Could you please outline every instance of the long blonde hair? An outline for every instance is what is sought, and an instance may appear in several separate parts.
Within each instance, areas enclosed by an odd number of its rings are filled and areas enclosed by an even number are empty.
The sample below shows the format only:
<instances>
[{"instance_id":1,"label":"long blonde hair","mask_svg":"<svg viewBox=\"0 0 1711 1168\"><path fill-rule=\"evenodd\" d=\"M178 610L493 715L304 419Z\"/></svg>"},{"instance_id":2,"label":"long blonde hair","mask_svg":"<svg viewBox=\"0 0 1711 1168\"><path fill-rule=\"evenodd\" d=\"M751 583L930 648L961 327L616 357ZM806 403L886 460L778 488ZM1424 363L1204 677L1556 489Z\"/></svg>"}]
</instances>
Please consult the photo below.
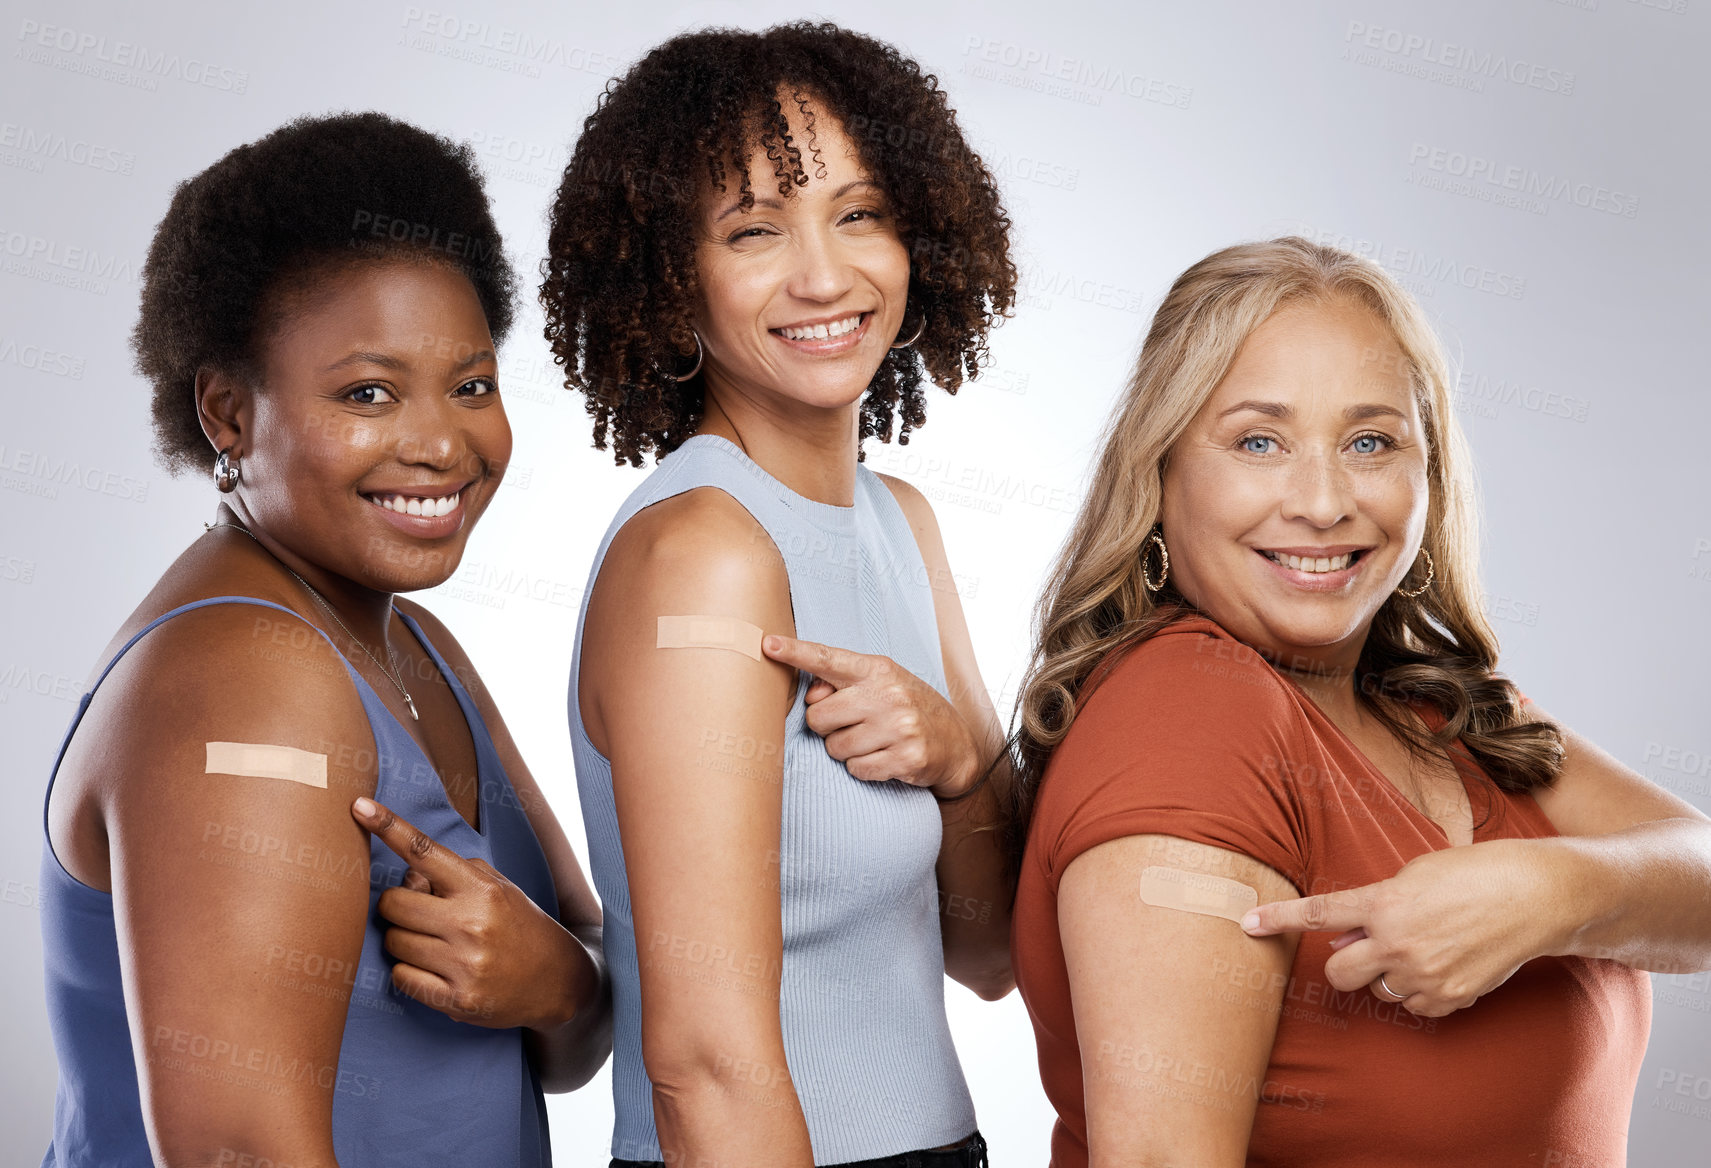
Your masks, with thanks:
<instances>
[{"instance_id":1,"label":"long blonde hair","mask_svg":"<svg viewBox=\"0 0 1711 1168\"><path fill-rule=\"evenodd\" d=\"M1523 790L1551 782L1563 756L1560 730L1550 723L1523 722L1514 685L1494 674L1499 645L1481 607L1476 505L1467 446L1451 409L1449 362L1417 302L1380 267L1356 255L1293 236L1224 248L1193 265L1177 279L1152 320L1135 370L1102 435L1100 452L1088 493L1036 607L1034 649L1019 701L1020 726L1010 742L1017 779L1006 818L1012 859L1019 857L1045 766L1074 721L1079 697L1096 671L1189 609L1172 588L1151 594L1143 584L1142 545L1160 519L1163 469L1170 450L1224 377L1244 341L1278 309L1291 302L1352 298L1370 309L1389 326L1406 360L1426 438L1430 500L1422 544L1436 569L1429 588L1413 599L1394 592L1375 615L1356 671L1359 699L1414 749L1422 751L1460 739L1467 752L1503 790ZM1447 721L1430 736L1379 699L1385 696L1435 705Z\"/></svg>"}]
</instances>

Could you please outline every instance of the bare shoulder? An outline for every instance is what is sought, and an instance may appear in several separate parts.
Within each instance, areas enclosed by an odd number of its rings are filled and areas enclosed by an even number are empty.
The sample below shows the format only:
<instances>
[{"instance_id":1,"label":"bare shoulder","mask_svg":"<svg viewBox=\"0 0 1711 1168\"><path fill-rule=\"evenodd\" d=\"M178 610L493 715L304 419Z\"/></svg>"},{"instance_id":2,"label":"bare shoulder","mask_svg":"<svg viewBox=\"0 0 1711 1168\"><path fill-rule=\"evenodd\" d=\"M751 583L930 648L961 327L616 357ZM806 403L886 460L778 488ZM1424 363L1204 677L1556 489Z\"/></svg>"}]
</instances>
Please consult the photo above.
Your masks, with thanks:
<instances>
[{"instance_id":1,"label":"bare shoulder","mask_svg":"<svg viewBox=\"0 0 1711 1168\"><path fill-rule=\"evenodd\" d=\"M669 615L713 615L734 618L759 627L762 633L796 634L788 572L773 537L739 502L718 488L698 487L648 506L627 520L610 542L588 599L578 671L578 702L586 733L599 751L611 758L608 723L649 707L677 683L684 669L699 669L701 680L728 671L737 655L699 648L665 658L656 656L658 617ZM792 700L795 671L775 662L744 663L728 683L746 688L755 684L752 699L784 711Z\"/></svg>"},{"instance_id":2,"label":"bare shoulder","mask_svg":"<svg viewBox=\"0 0 1711 1168\"><path fill-rule=\"evenodd\" d=\"M131 648L103 684L90 711L104 721L136 721L147 737L189 727L194 722L222 719L257 731L287 733L313 727L314 719L347 715L367 723L344 660L314 624L297 612L251 604L224 603L182 613L154 629Z\"/></svg>"},{"instance_id":3,"label":"bare shoulder","mask_svg":"<svg viewBox=\"0 0 1711 1168\"><path fill-rule=\"evenodd\" d=\"M163 614L207 598L230 597L262 601L288 609L303 595L283 575L269 555L241 537L228 536L226 545L196 539L172 562L120 626L102 653L96 668L104 667L134 635ZM183 638L193 629L220 641L247 617L285 614L258 604L222 603L174 617L138 644L133 653L159 639Z\"/></svg>"},{"instance_id":4,"label":"bare shoulder","mask_svg":"<svg viewBox=\"0 0 1711 1168\"><path fill-rule=\"evenodd\" d=\"M733 600L740 604L774 605L781 597L788 605L788 573L773 537L734 497L715 487L698 487L650 505L633 515L613 538L601 566L601 584L609 578L626 592L634 590L661 600Z\"/></svg>"},{"instance_id":5,"label":"bare shoulder","mask_svg":"<svg viewBox=\"0 0 1711 1168\"><path fill-rule=\"evenodd\" d=\"M951 575L941 532L930 502L920 490L908 482L891 475L875 472L875 476L886 486L896 500L908 523L935 592L955 594L955 583Z\"/></svg>"},{"instance_id":6,"label":"bare shoulder","mask_svg":"<svg viewBox=\"0 0 1711 1168\"><path fill-rule=\"evenodd\" d=\"M393 599L394 609L415 621L427 635L441 655L454 662L468 657L450 630L438 616L418 601L395 595Z\"/></svg>"},{"instance_id":7,"label":"bare shoulder","mask_svg":"<svg viewBox=\"0 0 1711 1168\"><path fill-rule=\"evenodd\" d=\"M177 615L137 642L102 683L63 761L49 815L50 833L68 871L99 888L109 867L109 841L138 859L166 840L178 842L186 823L216 822L215 809L241 807L258 822L301 816L295 826L344 835L350 798L373 792L376 766L372 731L341 656L298 614L247 604L220 604ZM248 748L254 765L233 761Z\"/></svg>"},{"instance_id":8,"label":"bare shoulder","mask_svg":"<svg viewBox=\"0 0 1711 1168\"><path fill-rule=\"evenodd\" d=\"M874 471L875 476L884 484L896 500L913 528L920 530L924 528L937 529L936 517L930 502L922 492L912 484L896 476Z\"/></svg>"}]
</instances>

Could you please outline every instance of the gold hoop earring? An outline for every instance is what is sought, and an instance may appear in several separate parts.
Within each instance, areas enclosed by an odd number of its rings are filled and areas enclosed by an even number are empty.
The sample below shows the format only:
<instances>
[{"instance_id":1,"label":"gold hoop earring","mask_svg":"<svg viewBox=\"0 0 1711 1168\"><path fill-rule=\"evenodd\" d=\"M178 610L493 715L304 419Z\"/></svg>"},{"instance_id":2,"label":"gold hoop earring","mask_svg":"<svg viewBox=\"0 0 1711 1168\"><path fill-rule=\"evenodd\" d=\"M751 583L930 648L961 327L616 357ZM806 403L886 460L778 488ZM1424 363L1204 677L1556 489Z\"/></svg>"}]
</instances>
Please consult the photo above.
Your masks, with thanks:
<instances>
[{"instance_id":1,"label":"gold hoop earring","mask_svg":"<svg viewBox=\"0 0 1711 1168\"><path fill-rule=\"evenodd\" d=\"M1429 551L1422 546L1418 554L1425 556L1428 567L1427 579L1415 590L1404 590L1399 585L1396 590L1399 595L1410 598L1414 598L1423 594L1431 584L1435 576L1435 566Z\"/></svg>"},{"instance_id":2,"label":"gold hoop earring","mask_svg":"<svg viewBox=\"0 0 1711 1168\"><path fill-rule=\"evenodd\" d=\"M704 358L704 349L697 330L692 329L692 335L695 341L696 348L694 365L688 372L681 375L669 373L662 369L658 370L662 377L675 382L684 382L696 376L702 365Z\"/></svg>"},{"instance_id":3,"label":"gold hoop earring","mask_svg":"<svg viewBox=\"0 0 1711 1168\"><path fill-rule=\"evenodd\" d=\"M1170 564L1168 550L1161 531L1155 528L1143 543L1140 555L1140 565L1143 576L1143 582L1148 592L1157 592L1163 589L1168 579ZM1161 566L1159 578L1155 584L1148 569L1148 549L1156 544L1160 554Z\"/></svg>"}]
</instances>

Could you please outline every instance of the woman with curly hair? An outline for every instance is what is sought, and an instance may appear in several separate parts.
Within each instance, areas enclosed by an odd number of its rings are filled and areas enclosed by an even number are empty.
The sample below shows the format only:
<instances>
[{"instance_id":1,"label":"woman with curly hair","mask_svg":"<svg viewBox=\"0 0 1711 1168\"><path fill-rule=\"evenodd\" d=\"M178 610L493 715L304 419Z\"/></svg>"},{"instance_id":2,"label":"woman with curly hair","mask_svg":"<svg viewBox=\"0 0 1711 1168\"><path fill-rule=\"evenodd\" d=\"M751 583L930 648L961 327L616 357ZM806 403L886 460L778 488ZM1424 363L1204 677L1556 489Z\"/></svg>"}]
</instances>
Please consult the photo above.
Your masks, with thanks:
<instances>
[{"instance_id":1,"label":"woman with curly hair","mask_svg":"<svg viewBox=\"0 0 1711 1168\"><path fill-rule=\"evenodd\" d=\"M1687 970L1711 965L1711 820L1554 724L1497 672L1498 644L1480 606L1470 460L1451 412L1446 360L1417 304L1379 267L1350 254L1288 238L1220 250L1182 274L1157 312L1129 388L1110 421L1090 489L1040 603L1037 649L1023 692L1017 831L1025 840L1015 907L1014 970L1035 1027L1043 1085L1058 1113L1051 1163L1243 1165L1619 1164L1651 1014L1647 970Z\"/></svg>"},{"instance_id":2,"label":"woman with curly hair","mask_svg":"<svg viewBox=\"0 0 1711 1168\"><path fill-rule=\"evenodd\" d=\"M134 351L153 388L157 450L168 467L210 473L221 495L214 521L173 562L103 652L101 672L68 731L47 793L42 878L47 997L61 1073L48 1165L419 1164L425 1161L534 1167L551 1163L542 1090L567 1091L589 1079L609 1053L610 1016L595 901L567 841L464 650L428 611L394 596L448 579L500 483L512 444L496 381L495 349L512 323L514 285L470 150L377 113L300 119L227 155L179 187L149 249Z\"/></svg>"},{"instance_id":3,"label":"woman with curly hair","mask_svg":"<svg viewBox=\"0 0 1711 1168\"><path fill-rule=\"evenodd\" d=\"M554 203L542 298L554 351L593 415L595 444L634 466L650 451L660 463L620 507L595 555L576 636L569 707L578 779L614 981L614 1163L976 1165L985 1150L945 1017L945 973L989 1000L1009 992L1009 895L993 824L1009 775L931 507L915 489L861 466L862 440L922 425L924 374L951 391L978 372L988 328L1012 305L1016 278L994 179L965 142L938 82L890 46L828 24L789 24L758 33L713 30L682 35L654 49L606 91L585 126Z\"/></svg>"}]
</instances>

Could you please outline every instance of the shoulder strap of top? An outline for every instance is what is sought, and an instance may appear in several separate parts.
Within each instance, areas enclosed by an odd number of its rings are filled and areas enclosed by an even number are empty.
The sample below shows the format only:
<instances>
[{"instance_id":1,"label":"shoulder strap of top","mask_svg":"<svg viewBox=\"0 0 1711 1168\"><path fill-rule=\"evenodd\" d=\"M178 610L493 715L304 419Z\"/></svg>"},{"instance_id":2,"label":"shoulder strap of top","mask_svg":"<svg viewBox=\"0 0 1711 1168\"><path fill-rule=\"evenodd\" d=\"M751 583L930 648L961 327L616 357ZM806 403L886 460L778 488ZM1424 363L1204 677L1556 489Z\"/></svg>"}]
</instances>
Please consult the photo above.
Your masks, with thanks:
<instances>
[{"instance_id":1,"label":"shoulder strap of top","mask_svg":"<svg viewBox=\"0 0 1711 1168\"><path fill-rule=\"evenodd\" d=\"M190 611L218 604L244 604L272 608L302 620L301 615L283 605L258 598L228 595L207 598L181 605L157 617L127 640L105 667L88 691L91 696L128 651L133 646L156 627L174 617ZM354 678L358 676L324 631L309 622L304 621L328 642Z\"/></svg>"},{"instance_id":2,"label":"shoulder strap of top","mask_svg":"<svg viewBox=\"0 0 1711 1168\"><path fill-rule=\"evenodd\" d=\"M282 605L257 598L227 595L206 598L176 607L157 617L128 639L102 670L80 701L77 711L63 737L51 771L43 801L43 829L48 851L52 855L51 831L49 826L48 811L58 771L96 691L119 662L133 646L151 631L168 620L187 612L218 604L244 604L274 609L300 619L301 615ZM357 686L359 694L367 687L362 678L337 649L323 630L309 624L334 650ZM55 862L60 871L65 871L55 855ZM66 872L67 878L76 881Z\"/></svg>"}]
</instances>

